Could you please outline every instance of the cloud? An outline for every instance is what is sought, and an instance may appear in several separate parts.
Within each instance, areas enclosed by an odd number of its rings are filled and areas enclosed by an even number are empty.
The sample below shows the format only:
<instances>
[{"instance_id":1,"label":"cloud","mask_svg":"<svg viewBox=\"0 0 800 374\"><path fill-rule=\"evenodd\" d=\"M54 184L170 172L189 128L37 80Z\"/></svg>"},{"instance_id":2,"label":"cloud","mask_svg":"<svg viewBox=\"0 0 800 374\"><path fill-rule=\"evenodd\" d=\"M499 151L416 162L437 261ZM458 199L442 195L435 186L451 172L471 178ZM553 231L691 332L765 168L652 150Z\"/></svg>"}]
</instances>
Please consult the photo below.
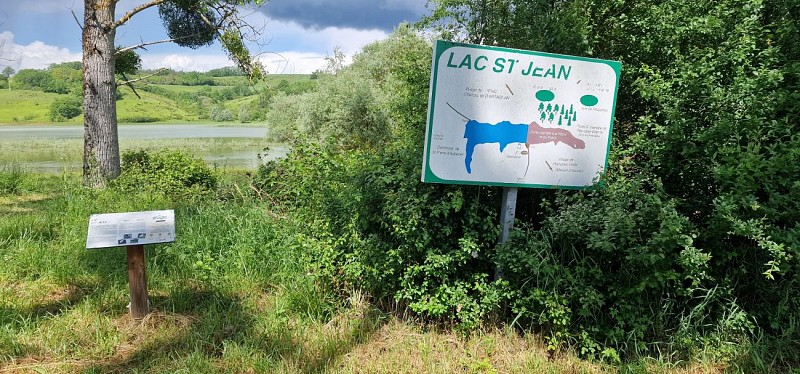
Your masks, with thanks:
<instances>
[{"instance_id":1,"label":"cloud","mask_svg":"<svg viewBox=\"0 0 800 374\"><path fill-rule=\"evenodd\" d=\"M141 56L143 69L150 69L167 68L178 71L206 71L217 68L234 65L223 53L217 54L187 55L183 54L161 54L143 53Z\"/></svg>"},{"instance_id":2,"label":"cloud","mask_svg":"<svg viewBox=\"0 0 800 374\"><path fill-rule=\"evenodd\" d=\"M178 54L142 54L142 68L152 70L162 68L167 68L178 71L204 71L234 65L234 62L221 52L217 54L184 55ZM279 53L265 53L257 57L264 65L269 74L308 74L323 67L325 63L325 56L317 53L299 52L288 51Z\"/></svg>"},{"instance_id":3,"label":"cloud","mask_svg":"<svg viewBox=\"0 0 800 374\"><path fill-rule=\"evenodd\" d=\"M349 55L358 51L367 44L386 38L388 34L381 30L361 30L353 28L331 27L316 29L308 29L297 23L292 21L267 20L264 32L266 38L262 38L265 43L262 49L276 51L295 51L316 52L322 54L331 54L336 46Z\"/></svg>"},{"instance_id":4,"label":"cloud","mask_svg":"<svg viewBox=\"0 0 800 374\"><path fill-rule=\"evenodd\" d=\"M65 48L48 45L40 41L35 41L27 45L19 45L14 43L14 34L8 31L0 32L0 43L3 47L0 56L0 65L10 66L16 70L25 69L43 69L54 63L58 63L74 61L80 61L82 56L80 52L72 52Z\"/></svg>"},{"instance_id":5,"label":"cloud","mask_svg":"<svg viewBox=\"0 0 800 374\"><path fill-rule=\"evenodd\" d=\"M317 70L323 69L325 65L325 56L317 53L301 52L288 51L280 53L271 53L260 56L259 59L264 65L268 73L273 74L308 74Z\"/></svg>"},{"instance_id":6,"label":"cloud","mask_svg":"<svg viewBox=\"0 0 800 374\"><path fill-rule=\"evenodd\" d=\"M404 21L412 22L417 20L424 14L426 0L378 0L338 0L334 5L330 1L320 0L276 0L267 3L261 10L270 18L283 21L293 21L306 28L321 29L328 27L363 29L376 29L386 31L390 31L398 24Z\"/></svg>"}]
</instances>

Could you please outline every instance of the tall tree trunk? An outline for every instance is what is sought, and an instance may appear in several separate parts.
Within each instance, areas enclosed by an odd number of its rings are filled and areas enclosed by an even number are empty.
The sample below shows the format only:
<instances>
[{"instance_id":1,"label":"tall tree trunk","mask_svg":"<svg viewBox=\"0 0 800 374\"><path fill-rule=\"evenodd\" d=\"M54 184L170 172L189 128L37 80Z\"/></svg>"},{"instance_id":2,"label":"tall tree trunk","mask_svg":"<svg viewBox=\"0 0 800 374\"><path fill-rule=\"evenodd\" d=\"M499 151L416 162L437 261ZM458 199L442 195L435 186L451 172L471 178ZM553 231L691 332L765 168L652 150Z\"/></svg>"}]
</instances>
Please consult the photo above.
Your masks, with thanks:
<instances>
[{"instance_id":1,"label":"tall tree trunk","mask_svg":"<svg viewBox=\"0 0 800 374\"><path fill-rule=\"evenodd\" d=\"M82 36L83 55L82 59L83 75L84 139L83 172L84 184L96 188L105 186L107 181L120 175L120 165L115 94L115 29L114 24L115 0L84 0L84 26Z\"/></svg>"}]
</instances>

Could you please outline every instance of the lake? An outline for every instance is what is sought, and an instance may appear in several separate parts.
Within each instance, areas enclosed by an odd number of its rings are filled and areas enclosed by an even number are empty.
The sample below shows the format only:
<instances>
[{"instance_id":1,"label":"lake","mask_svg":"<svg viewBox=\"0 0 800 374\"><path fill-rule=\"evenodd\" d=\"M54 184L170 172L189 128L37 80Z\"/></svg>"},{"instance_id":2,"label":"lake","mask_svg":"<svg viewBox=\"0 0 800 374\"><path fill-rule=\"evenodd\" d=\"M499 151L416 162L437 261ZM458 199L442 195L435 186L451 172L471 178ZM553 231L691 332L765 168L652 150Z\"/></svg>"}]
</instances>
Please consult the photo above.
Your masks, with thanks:
<instances>
[{"instance_id":1,"label":"lake","mask_svg":"<svg viewBox=\"0 0 800 374\"><path fill-rule=\"evenodd\" d=\"M201 157L210 164L227 168L254 169L262 162L285 156L288 150L285 144L270 143L266 141L267 127L246 127L222 126L211 124L155 124L151 125L119 125L120 147L123 150L147 149L151 150L166 149L177 149ZM30 170L53 173L80 171L82 164L83 126L48 125L2 126L0 128L0 163L16 163Z\"/></svg>"}]
</instances>

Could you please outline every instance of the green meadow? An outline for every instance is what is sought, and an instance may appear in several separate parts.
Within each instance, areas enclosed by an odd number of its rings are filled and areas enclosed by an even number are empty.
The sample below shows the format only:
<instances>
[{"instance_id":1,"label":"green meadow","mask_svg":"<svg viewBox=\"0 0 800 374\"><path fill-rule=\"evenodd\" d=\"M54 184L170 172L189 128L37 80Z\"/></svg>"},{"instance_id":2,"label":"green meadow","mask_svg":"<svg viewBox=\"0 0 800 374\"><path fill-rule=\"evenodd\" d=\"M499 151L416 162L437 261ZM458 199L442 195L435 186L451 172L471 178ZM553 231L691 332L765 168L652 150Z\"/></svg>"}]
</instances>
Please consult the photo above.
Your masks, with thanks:
<instances>
[{"instance_id":1,"label":"green meadow","mask_svg":"<svg viewBox=\"0 0 800 374\"><path fill-rule=\"evenodd\" d=\"M49 115L49 108L51 104L60 94L48 93L36 90L0 90L0 104L0 123L46 123L50 122Z\"/></svg>"}]
</instances>

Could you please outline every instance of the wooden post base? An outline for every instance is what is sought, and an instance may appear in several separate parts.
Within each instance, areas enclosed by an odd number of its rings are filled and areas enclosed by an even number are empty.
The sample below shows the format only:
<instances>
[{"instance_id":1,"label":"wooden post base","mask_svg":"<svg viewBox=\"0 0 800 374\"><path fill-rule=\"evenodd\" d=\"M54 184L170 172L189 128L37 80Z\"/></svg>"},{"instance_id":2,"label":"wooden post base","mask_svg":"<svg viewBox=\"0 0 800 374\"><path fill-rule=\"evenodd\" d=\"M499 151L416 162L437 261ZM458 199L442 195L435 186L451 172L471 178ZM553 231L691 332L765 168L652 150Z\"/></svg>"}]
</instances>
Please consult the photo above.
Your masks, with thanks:
<instances>
[{"instance_id":1,"label":"wooden post base","mask_svg":"<svg viewBox=\"0 0 800 374\"><path fill-rule=\"evenodd\" d=\"M127 246L128 275L131 299L130 306L130 313L133 318L138 319L144 318L149 312L149 307L147 285L145 263L144 245L135 245L133 246Z\"/></svg>"}]
</instances>

